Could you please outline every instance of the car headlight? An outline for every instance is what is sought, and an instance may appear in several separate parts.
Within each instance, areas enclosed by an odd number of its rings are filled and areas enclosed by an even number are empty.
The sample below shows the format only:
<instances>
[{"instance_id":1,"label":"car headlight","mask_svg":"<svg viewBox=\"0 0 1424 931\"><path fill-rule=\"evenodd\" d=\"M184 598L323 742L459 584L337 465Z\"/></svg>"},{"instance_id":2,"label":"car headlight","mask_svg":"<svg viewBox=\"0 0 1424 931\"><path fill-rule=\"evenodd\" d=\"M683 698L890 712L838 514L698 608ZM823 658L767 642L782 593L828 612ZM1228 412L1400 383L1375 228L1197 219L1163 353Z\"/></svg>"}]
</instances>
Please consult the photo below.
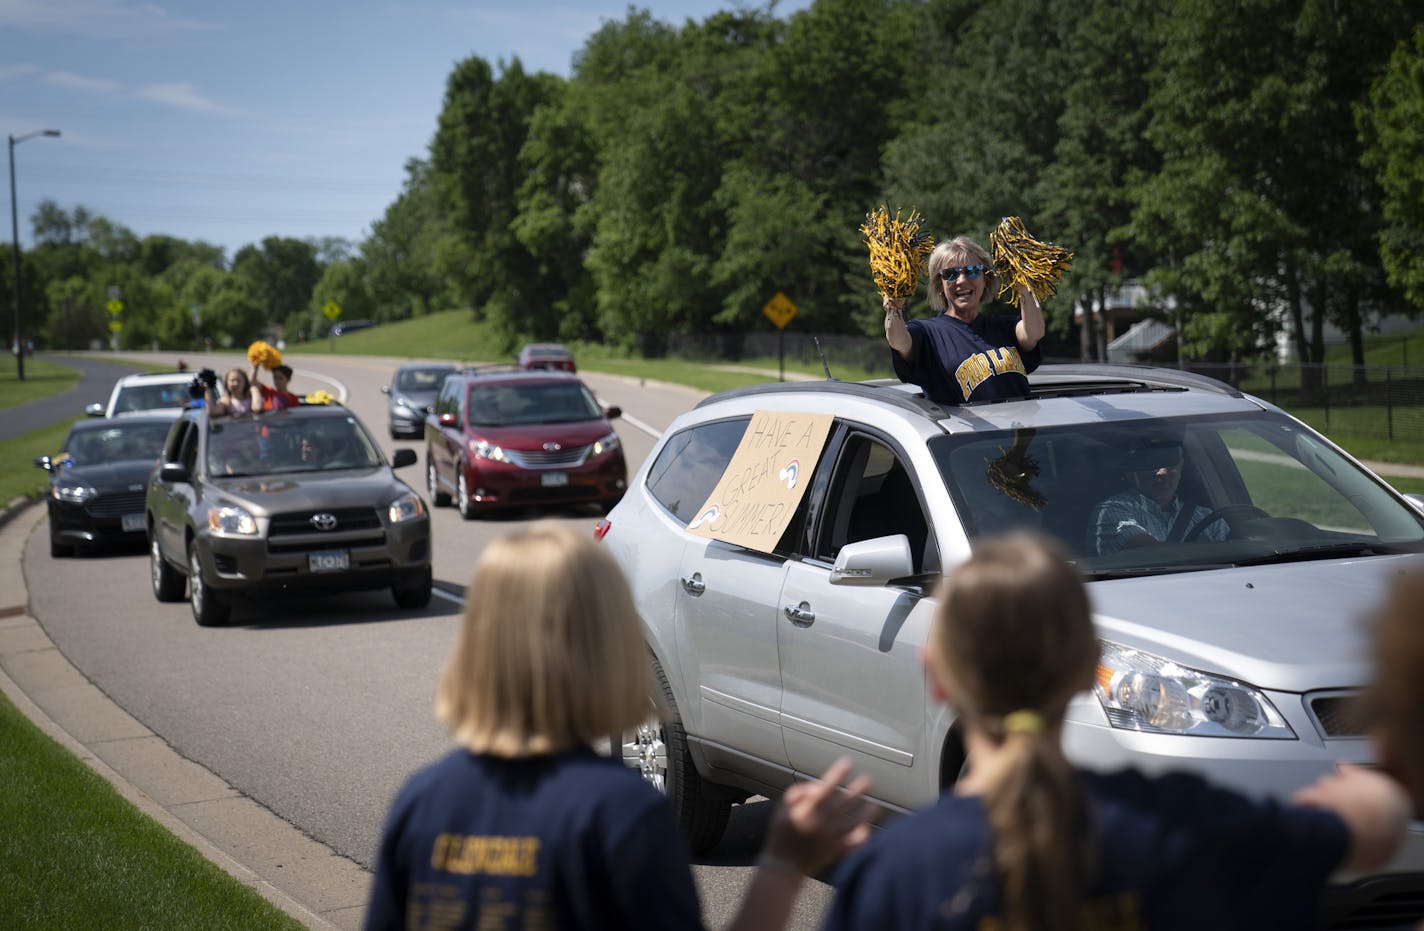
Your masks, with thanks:
<instances>
[{"instance_id":1,"label":"car headlight","mask_svg":"<svg viewBox=\"0 0 1424 931\"><path fill-rule=\"evenodd\" d=\"M425 508L420 498L414 493L408 493L399 497L389 505L388 514L389 521L394 524L421 516L425 513Z\"/></svg>"},{"instance_id":2,"label":"car headlight","mask_svg":"<svg viewBox=\"0 0 1424 931\"><path fill-rule=\"evenodd\" d=\"M498 462L505 462L509 461L501 447L484 440L471 440L469 444L470 451L476 457Z\"/></svg>"},{"instance_id":3,"label":"car headlight","mask_svg":"<svg viewBox=\"0 0 1424 931\"><path fill-rule=\"evenodd\" d=\"M208 515L210 530L216 533L232 535L255 535L258 531L255 518L242 507L230 506L213 506L209 508Z\"/></svg>"},{"instance_id":4,"label":"car headlight","mask_svg":"<svg viewBox=\"0 0 1424 931\"><path fill-rule=\"evenodd\" d=\"M606 436L602 437L593 444L592 453L593 456L598 456L621 448L621 442L616 432L611 432Z\"/></svg>"},{"instance_id":5,"label":"car headlight","mask_svg":"<svg viewBox=\"0 0 1424 931\"><path fill-rule=\"evenodd\" d=\"M57 484L51 487L51 495L54 499L69 503L81 504L98 493L93 486L69 484Z\"/></svg>"},{"instance_id":6,"label":"car headlight","mask_svg":"<svg viewBox=\"0 0 1424 931\"><path fill-rule=\"evenodd\" d=\"M1178 665L1161 657L1104 641L1094 691L1113 727L1148 732L1203 736L1295 739L1294 731L1261 692L1243 684Z\"/></svg>"}]
</instances>

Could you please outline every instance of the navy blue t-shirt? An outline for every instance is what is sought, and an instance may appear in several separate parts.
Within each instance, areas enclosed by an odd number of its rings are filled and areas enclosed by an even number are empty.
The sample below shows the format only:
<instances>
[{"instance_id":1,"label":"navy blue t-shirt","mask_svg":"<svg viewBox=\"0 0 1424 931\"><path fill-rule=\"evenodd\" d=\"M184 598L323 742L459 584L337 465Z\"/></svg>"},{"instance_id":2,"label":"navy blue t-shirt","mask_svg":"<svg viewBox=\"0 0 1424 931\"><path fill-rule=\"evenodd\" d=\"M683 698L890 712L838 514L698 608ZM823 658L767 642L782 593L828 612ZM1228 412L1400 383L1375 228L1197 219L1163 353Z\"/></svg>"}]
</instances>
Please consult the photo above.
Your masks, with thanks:
<instances>
[{"instance_id":1,"label":"navy blue t-shirt","mask_svg":"<svg viewBox=\"0 0 1424 931\"><path fill-rule=\"evenodd\" d=\"M1321 893L1326 880L1345 855L1349 839L1344 823L1332 812L1254 800L1214 787L1195 775L1177 774L1154 778L1128 771L1107 775L1080 773L1097 834L1096 881L1084 906L1083 926L1105 931L1192 931L1225 929L1300 931L1320 926ZM837 891L825 929L933 929L980 931L999 926L1000 890L990 848L991 834L980 799L944 794L932 808L896 821L843 863L833 878Z\"/></svg>"},{"instance_id":2,"label":"navy blue t-shirt","mask_svg":"<svg viewBox=\"0 0 1424 931\"><path fill-rule=\"evenodd\" d=\"M1029 386L1026 375L1038 367L1041 357L1039 346L1027 351L1019 349L1015 329L1021 316L980 314L970 324L944 313L928 319L907 321L906 325L912 340L911 361L907 361L891 348L891 355L895 373L901 381L920 385L929 400L945 405L1028 396Z\"/></svg>"},{"instance_id":3,"label":"navy blue t-shirt","mask_svg":"<svg viewBox=\"0 0 1424 931\"><path fill-rule=\"evenodd\" d=\"M687 852L666 799L620 762L585 750L518 761L478 755L459 748L411 777L395 798L383 833L365 928L556 928L563 929L650 928L701 929L700 912Z\"/></svg>"}]
</instances>

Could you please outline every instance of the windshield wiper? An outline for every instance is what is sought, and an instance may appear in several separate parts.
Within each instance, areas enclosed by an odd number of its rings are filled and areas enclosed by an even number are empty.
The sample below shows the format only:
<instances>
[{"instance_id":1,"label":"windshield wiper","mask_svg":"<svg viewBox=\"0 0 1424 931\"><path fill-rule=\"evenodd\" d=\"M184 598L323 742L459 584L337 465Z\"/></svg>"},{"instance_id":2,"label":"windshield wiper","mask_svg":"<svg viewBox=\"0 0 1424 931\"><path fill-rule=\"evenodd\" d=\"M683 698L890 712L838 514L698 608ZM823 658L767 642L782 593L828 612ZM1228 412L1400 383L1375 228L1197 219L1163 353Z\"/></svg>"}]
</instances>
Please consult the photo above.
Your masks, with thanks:
<instances>
[{"instance_id":1,"label":"windshield wiper","mask_svg":"<svg viewBox=\"0 0 1424 931\"><path fill-rule=\"evenodd\" d=\"M1083 569L1080 565L1079 570L1085 581L1092 581L1120 579L1232 568L1233 563L1196 563L1163 566L1128 567L1095 569Z\"/></svg>"},{"instance_id":2,"label":"windshield wiper","mask_svg":"<svg viewBox=\"0 0 1424 931\"><path fill-rule=\"evenodd\" d=\"M1419 545L1391 544L1357 541L1356 542L1327 544L1279 550L1266 554L1234 561L1235 566L1253 566L1356 556L1361 557L1415 553L1421 552Z\"/></svg>"}]
</instances>

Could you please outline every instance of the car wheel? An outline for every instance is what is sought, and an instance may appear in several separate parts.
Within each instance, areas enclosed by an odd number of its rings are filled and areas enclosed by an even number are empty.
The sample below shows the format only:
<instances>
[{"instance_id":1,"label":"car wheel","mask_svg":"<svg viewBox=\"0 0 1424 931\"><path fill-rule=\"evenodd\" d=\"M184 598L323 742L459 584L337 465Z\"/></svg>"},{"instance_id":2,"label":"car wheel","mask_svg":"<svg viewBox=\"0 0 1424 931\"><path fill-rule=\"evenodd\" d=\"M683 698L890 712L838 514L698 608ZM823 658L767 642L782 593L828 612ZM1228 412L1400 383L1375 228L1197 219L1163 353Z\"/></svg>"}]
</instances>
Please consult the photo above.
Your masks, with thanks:
<instances>
[{"instance_id":1,"label":"car wheel","mask_svg":"<svg viewBox=\"0 0 1424 931\"><path fill-rule=\"evenodd\" d=\"M51 536L50 541L50 554L52 558L63 558L73 555L73 547L69 545L60 543L55 537Z\"/></svg>"},{"instance_id":2,"label":"car wheel","mask_svg":"<svg viewBox=\"0 0 1424 931\"><path fill-rule=\"evenodd\" d=\"M171 566L162 555L160 544L155 536L149 542L152 589L155 597L158 602L175 602L183 600L185 581L181 573Z\"/></svg>"},{"instance_id":3,"label":"car wheel","mask_svg":"<svg viewBox=\"0 0 1424 931\"><path fill-rule=\"evenodd\" d=\"M217 626L222 624L230 617L231 608L219 601L215 592L208 586L203 578L201 561L195 541L190 542L188 550L190 598L190 605L194 619L199 626Z\"/></svg>"},{"instance_id":4,"label":"car wheel","mask_svg":"<svg viewBox=\"0 0 1424 931\"><path fill-rule=\"evenodd\" d=\"M428 605L432 595L433 587L433 578L431 569L427 568L421 581L413 586L404 588L393 586L392 593L396 604L403 609L420 609Z\"/></svg>"},{"instance_id":5,"label":"car wheel","mask_svg":"<svg viewBox=\"0 0 1424 931\"><path fill-rule=\"evenodd\" d=\"M457 465L457 503L461 517L466 520L471 520L475 516L470 500L467 481L464 470L463 465Z\"/></svg>"},{"instance_id":6,"label":"car wheel","mask_svg":"<svg viewBox=\"0 0 1424 931\"><path fill-rule=\"evenodd\" d=\"M428 494L433 507L441 507L448 506L451 502L450 496L440 491L437 471L432 459L428 456L427 479Z\"/></svg>"},{"instance_id":7,"label":"car wheel","mask_svg":"<svg viewBox=\"0 0 1424 931\"><path fill-rule=\"evenodd\" d=\"M671 689L661 668L654 662L652 681L655 715L636 729L621 736L622 756L625 764L640 771L645 781L667 795L687 844L694 853L702 854L719 844L727 825L732 803L730 799L717 797L719 788L703 779L697 772Z\"/></svg>"}]
</instances>

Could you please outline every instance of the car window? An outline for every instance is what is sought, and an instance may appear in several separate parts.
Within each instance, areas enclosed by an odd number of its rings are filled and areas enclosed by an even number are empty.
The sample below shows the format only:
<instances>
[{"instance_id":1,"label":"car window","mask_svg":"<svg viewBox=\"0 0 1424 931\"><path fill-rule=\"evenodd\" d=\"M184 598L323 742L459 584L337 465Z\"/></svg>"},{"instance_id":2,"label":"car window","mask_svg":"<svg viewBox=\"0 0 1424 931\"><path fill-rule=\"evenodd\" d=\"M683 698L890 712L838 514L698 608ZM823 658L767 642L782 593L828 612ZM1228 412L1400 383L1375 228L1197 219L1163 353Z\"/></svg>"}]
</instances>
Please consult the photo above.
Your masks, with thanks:
<instances>
[{"instance_id":1,"label":"car window","mask_svg":"<svg viewBox=\"0 0 1424 931\"><path fill-rule=\"evenodd\" d=\"M352 417L273 421L266 419L214 422L209 429L207 464L209 473L216 476L328 471L376 466L382 462L374 445Z\"/></svg>"},{"instance_id":2,"label":"car window","mask_svg":"<svg viewBox=\"0 0 1424 931\"><path fill-rule=\"evenodd\" d=\"M723 474L742 438L751 417L738 418L701 424L679 432L668 439L647 474L646 485L650 494L685 525L695 518L697 509L706 501Z\"/></svg>"},{"instance_id":3,"label":"car window","mask_svg":"<svg viewBox=\"0 0 1424 931\"><path fill-rule=\"evenodd\" d=\"M404 391L434 391L438 389L445 378L453 369L446 367L439 368L403 369L397 374L396 385L397 389Z\"/></svg>"},{"instance_id":4,"label":"car window","mask_svg":"<svg viewBox=\"0 0 1424 931\"><path fill-rule=\"evenodd\" d=\"M602 418L603 412L588 390L577 381L526 384L474 385L469 392L469 423L473 426L505 426L584 421Z\"/></svg>"},{"instance_id":5,"label":"car window","mask_svg":"<svg viewBox=\"0 0 1424 931\"><path fill-rule=\"evenodd\" d=\"M1083 571L1147 569L1155 571L1212 567L1251 560L1305 558L1324 547L1387 544L1413 548L1424 542L1424 525L1417 513L1371 476L1289 419L1267 413L1101 423L940 437L928 443L970 538L1027 528L1054 536L1077 557Z\"/></svg>"},{"instance_id":6,"label":"car window","mask_svg":"<svg viewBox=\"0 0 1424 931\"><path fill-rule=\"evenodd\" d=\"M184 406L189 399L186 382L171 384L139 384L122 387L114 403L113 412L117 414L167 408L176 408Z\"/></svg>"},{"instance_id":7,"label":"car window","mask_svg":"<svg viewBox=\"0 0 1424 931\"><path fill-rule=\"evenodd\" d=\"M937 568L938 562L928 519L907 465L887 444L872 436L853 431L842 445L819 518L820 522L814 546L814 555L823 561L833 562L842 547L850 543L902 533L908 537L916 573Z\"/></svg>"},{"instance_id":8,"label":"car window","mask_svg":"<svg viewBox=\"0 0 1424 931\"><path fill-rule=\"evenodd\" d=\"M109 421L115 425L102 428L72 431L66 441L65 452L74 464L80 466L109 462L157 459L161 454L170 426L165 423L121 424Z\"/></svg>"}]
</instances>

